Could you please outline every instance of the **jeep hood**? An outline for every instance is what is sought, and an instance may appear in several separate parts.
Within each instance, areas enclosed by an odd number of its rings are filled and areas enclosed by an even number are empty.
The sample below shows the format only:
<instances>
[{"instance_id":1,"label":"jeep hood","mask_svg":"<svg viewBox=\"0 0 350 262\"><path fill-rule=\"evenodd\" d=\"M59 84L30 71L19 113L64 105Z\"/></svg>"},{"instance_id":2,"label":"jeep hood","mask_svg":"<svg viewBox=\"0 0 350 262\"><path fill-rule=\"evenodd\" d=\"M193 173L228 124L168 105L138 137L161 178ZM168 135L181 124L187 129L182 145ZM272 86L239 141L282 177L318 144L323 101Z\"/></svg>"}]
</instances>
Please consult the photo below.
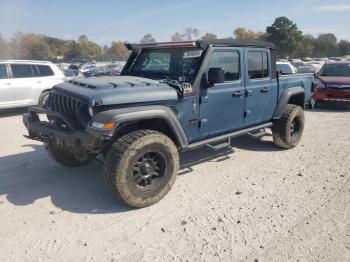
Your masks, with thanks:
<instances>
[{"instance_id":1,"label":"jeep hood","mask_svg":"<svg viewBox=\"0 0 350 262\"><path fill-rule=\"evenodd\" d=\"M79 98L87 102L92 106L99 105L112 105L136 103L167 101L176 100L178 99L178 95L175 89L164 83L159 82L159 81L146 78L130 76L113 76L111 77L85 78L77 78L67 82L56 85L53 89L54 92L62 93L68 96Z\"/></svg>"}]
</instances>

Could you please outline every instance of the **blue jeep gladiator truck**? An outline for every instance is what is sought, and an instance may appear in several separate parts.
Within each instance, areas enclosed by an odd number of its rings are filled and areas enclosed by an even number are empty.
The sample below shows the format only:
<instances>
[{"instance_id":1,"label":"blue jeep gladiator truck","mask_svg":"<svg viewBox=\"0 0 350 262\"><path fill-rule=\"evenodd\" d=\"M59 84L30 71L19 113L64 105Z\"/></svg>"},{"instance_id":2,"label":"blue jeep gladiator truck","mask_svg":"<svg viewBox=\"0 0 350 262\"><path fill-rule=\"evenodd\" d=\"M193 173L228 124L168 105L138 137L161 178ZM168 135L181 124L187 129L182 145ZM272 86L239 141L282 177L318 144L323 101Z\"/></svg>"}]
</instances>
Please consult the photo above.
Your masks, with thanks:
<instances>
[{"instance_id":1,"label":"blue jeep gladiator truck","mask_svg":"<svg viewBox=\"0 0 350 262\"><path fill-rule=\"evenodd\" d=\"M216 39L218 40L139 44L126 44L131 53L120 76L83 79L75 79L55 86L43 107L32 107L23 117L23 121L28 131L28 138L44 142L48 153L58 162L67 166L73 167L87 164L99 155L103 155L104 162L103 173L105 182L122 202L134 207L144 207L156 203L168 193L175 181L179 168L179 151L189 150L204 146L217 149L230 145L230 138L246 134L250 134L258 137L264 135L266 129L271 128L274 142L277 146L287 149L295 147L301 139L304 127L304 107L311 97L312 75L301 75L281 77L276 73L276 47L271 43L255 41L242 41L231 39ZM47 121L39 120L41 112L47 115Z\"/></svg>"}]
</instances>

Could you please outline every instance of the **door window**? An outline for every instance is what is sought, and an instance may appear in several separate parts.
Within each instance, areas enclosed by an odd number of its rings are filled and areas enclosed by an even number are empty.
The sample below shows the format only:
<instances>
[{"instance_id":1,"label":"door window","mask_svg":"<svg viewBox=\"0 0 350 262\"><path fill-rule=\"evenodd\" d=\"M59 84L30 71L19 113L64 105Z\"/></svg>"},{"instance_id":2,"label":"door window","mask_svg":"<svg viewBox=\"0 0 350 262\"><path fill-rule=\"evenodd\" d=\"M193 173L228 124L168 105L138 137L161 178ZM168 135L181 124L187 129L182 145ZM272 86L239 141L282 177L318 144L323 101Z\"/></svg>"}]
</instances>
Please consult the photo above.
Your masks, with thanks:
<instances>
[{"instance_id":1,"label":"door window","mask_svg":"<svg viewBox=\"0 0 350 262\"><path fill-rule=\"evenodd\" d=\"M268 56L267 52L251 51L252 52L248 52L248 75L249 79L258 79L265 78L269 77Z\"/></svg>"},{"instance_id":2,"label":"door window","mask_svg":"<svg viewBox=\"0 0 350 262\"><path fill-rule=\"evenodd\" d=\"M0 64L0 79L7 79L8 77L6 66L6 64Z\"/></svg>"},{"instance_id":3,"label":"door window","mask_svg":"<svg viewBox=\"0 0 350 262\"><path fill-rule=\"evenodd\" d=\"M23 64L11 64L11 66L12 74L13 78L26 78L33 77L33 73L32 70L31 65Z\"/></svg>"},{"instance_id":4,"label":"door window","mask_svg":"<svg viewBox=\"0 0 350 262\"><path fill-rule=\"evenodd\" d=\"M225 82L236 81L240 79L240 57L239 52L235 51L218 51L214 52L209 63L209 68L223 68L225 72Z\"/></svg>"},{"instance_id":5,"label":"door window","mask_svg":"<svg viewBox=\"0 0 350 262\"><path fill-rule=\"evenodd\" d=\"M41 76L53 76L54 74L54 73L50 67L51 66L41 65L37 65L38 68Z\"/></svg>"}]
</instances>

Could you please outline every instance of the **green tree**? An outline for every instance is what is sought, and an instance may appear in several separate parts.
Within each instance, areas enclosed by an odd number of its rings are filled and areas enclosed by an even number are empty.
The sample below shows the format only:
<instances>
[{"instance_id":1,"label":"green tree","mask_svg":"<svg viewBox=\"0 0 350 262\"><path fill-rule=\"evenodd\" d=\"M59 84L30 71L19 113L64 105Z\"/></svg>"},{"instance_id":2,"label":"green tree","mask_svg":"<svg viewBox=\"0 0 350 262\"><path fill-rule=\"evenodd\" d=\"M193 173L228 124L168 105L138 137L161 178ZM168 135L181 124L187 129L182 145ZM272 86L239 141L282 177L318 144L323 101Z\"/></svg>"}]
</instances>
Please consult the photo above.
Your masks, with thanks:
<instances>
[{"instance_id":1,"label":"green tree","mask_svg":"<svg viewBox=\"0 0 350 262\"><path fill-rule=\"evenodd\" d=\"M12 42L13 48L13 52L16 58L25 59L33 59L46 60L52 58L52 54L51 54L49 45L44 41L42 36L30 33L17 32L14 36Z\"/></svg>"},{"instance_id":2,"label":"green tree","mask_svg":"<svg viewBox=\"0 0 350 262\"><path fill-rule=\"evenodd\" d=\"M299 48L296 53L298 57L302 58L306 57L310 57L314 56L315 46L315 38L311 35L304 35L302 41L302 48Z\"/></svg>"},{"instance_id":3,"label":"green tree","mask_svg":"<svg viewBox=\"0 0 350 262\"><path fill-rule=\"evenodd\" d=\"M64 53L68 47L69 43L69 41L60 39L58 38L47 36L43 36L42 38L49 47L51 54L55 57L64 55Z\"/></svg>"},{"instance_id":4,"label":"green tree","mask_svg":"<svg viewBox=\"0 0 350 262\"><path fill-rule=\"evenodd\" d=\"M120 41L113 41L110 48L108 49L107 54L113 56L120 57L124 57L128 55L129 54L129 50L126 48L124 43Z\"/></svg>"},{"instance_id":5,"label":"green tree","mask_svg":"<svg viewBox=\"0 0 350 262\"><path fill-rule=\"evenodd\" d=\"M140 41L140 43L144 44L145 43L152 43L156 42L156 41L152 34L151 33L147 33L147 34L143 36L143 37Z\"/></svg>"},{"instance_id":6,"label":"green tree","mask_svg":"<svg viewBox=\"0 0 350 262\"><path fill-rule=\"evenodd\" d=\"M268 41L275 43L279 50L279 55L282 57L286 57L288 56L293 57L297 56L300 51L302 47L302 41L303 37L302 32L298 29L297 25L286 17L279 17L275 19L274 23L266 28L266 37Z\"/></svg>"},{"instance_id":7,"label":"green tree","mask_svg":"<svg viewBox=\"0 0 350 262\"><path fill-rule=\"evenodd\" d=\"M175 42L179 42L184 40L184 38L183 34L182 34L178 32L174 33L171 37L171 41Z\"/></svg>"},{"instance_id":8,"label":"green tree","mask_svg":"<svg viewBox=\"0 0 350 262\"><path fill-rule=\"evenodd\" d=\"M78 39L78 43L80 47L82 56L85 58L89 57L88 58L101 56L102 52L101 48L95 43L89 40L87 36L85 35L81 35Z\"/></svg>"},{"instance_id":9,"label":"green tree","mask_svg":"<svg viewBox=\"0 0 350 262\"><path fill-rule=\"evenodd\" d=\"M334 34L328 33L326 34L320 34L316 40L315 45L315 55L319 57L323 57L336 56L338 55L338 50L337 39Z\"/></svg>"},{"instance_id":10,"label":"green tree","mask_svg":"<svg viewBox=\"0 0 350 262\"><path fill-rule=\"evenodd\" d=\"M82 54L80 46L77 42L73 41L70 41L67 48L64 53L64 59L69 61L71 60L78 59L82 57Z\"/></svg>"},{"instance_id":11,"label":"green tree","mask_svg":"<svg viewBox=\"0 0 350 262\"><path fill-rule=\"evenodd\" d=\"M239 27L234 30L234 35L236 39L245 40L257 40L261 39L264 34L261 32L257 32L247 29L240 27Z\"/></svg>"},{"instance_id":12,"label":"green tree","mask_svg":"<svg viewBox=\"0 0 350 262\"><path fill-rule=\"evenodd\" d=\"M203 35L201 39L204 40L210 40L217 39L218 38L216 34L210 33L205 33L207 34Z\"/></svg>"},{"instance_id":13,"label":"green tree","mask_svg":"<svg viewBox=\"0 0 350 262\"><path fill-rule=\"evenodd\" d=\"M350 55L350 41L344 40L340 40L338 44L339 55L341 56Z\"/></svg>"}]
</instances>

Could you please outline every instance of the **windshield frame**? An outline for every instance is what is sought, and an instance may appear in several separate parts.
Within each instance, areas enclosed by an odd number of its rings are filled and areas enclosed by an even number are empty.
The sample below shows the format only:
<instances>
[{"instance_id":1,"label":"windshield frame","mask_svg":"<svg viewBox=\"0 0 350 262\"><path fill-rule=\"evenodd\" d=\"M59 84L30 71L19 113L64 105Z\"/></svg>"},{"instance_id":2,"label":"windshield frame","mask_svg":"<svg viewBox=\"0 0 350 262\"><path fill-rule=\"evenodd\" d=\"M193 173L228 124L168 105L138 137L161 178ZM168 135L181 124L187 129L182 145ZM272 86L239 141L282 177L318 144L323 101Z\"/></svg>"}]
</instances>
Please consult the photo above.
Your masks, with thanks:
<instances>
[{"instance_id":1,"label":"windshield frame","mask_svg":"<svg viewBox=\"0 0 350 262\"><path fill-rule=\"evenodd\" d=\"M136 76L154 79L156 80L169 79L175 80L181 82L187 82L193 84L195 81L206 53L203 49L196 47L179 47L175 47L157 48L145 48L137 50L133 50L133 52L138 52L134 56L132 63L128 67L123 73L123 75L127 75ZM169 70L135 70L137 63L142 56L143 55L149 55L157 52L161 53L163 51L170 51L169 65ZM186 75L184 71L184 59L196 59L197 57L197 61L189 63L191 66L195 67L190 75ZM184 57L185 52L195 50L200 50L201 52L200 56L185 58ZM181 63L174 63L173 59L178 59L180 56L182 59ZM176 67L177 71L175 74L171 74L172 67Z\"/></svg>"}]
</instances>

